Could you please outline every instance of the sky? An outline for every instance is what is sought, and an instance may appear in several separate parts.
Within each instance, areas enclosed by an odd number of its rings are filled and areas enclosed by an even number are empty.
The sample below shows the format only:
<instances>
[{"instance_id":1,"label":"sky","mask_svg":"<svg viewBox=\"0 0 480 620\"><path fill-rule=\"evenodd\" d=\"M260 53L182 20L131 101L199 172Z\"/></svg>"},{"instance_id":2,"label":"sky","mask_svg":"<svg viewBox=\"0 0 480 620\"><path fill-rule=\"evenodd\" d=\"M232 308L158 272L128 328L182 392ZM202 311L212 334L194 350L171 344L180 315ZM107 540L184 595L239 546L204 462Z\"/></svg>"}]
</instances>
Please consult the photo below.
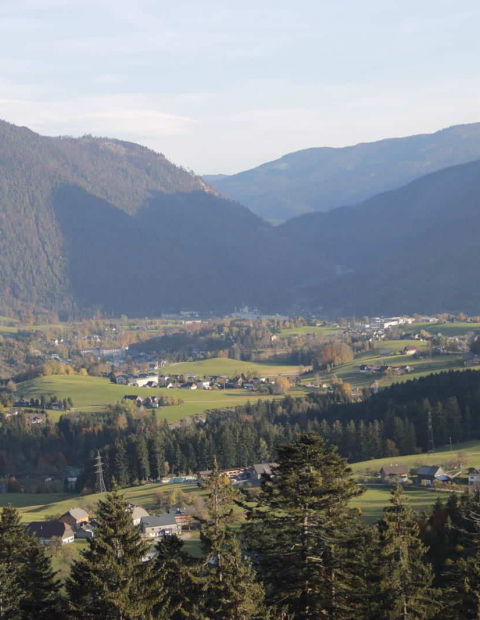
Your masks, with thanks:
<instances>
[{"instance_id":1,"label":"sky","mask_svg":"<svg viewBox=\"0 0 480 620\"><path fill-rule=\"evenodd\" d=\"M477 0L338 0L98 0L0 0L0 118L47 135L92 135L113 137L138 142L165 154L170 160L200 174L233 173L248 169L292 151L319 146L338 147L385 138L432 132L451 125L480 121L480 5Z\"/></svg>"}]
</instances>

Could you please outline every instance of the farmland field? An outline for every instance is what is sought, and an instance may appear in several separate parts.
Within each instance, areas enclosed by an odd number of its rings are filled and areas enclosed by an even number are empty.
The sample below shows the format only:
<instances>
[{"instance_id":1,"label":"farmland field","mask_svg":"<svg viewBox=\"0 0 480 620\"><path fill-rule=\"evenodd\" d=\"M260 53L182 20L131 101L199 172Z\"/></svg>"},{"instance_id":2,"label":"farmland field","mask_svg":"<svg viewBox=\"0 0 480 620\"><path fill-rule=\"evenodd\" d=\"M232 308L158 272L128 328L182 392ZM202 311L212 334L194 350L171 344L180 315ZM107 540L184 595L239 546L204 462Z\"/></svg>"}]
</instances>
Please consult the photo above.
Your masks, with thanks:
<instances>
[{"instance_id":1,"label":"farmland field","mask_svg":"<svg viewBox=\"0 0 480 620\"><path fill-rule=\"evenodd\" d=\"M138 388L113 384L106 378L63 375L54 375L35 379L18 384L18 395L25 398L39 397L43 394L48 395L55 395L61 399L71 397L76 411L99 411L107 405L121 400L124 395L139 395L143 397L150 395L166 395L184 400L184 404L177 406L170 406L155 410L159 420L166 420L171 423L192 415L200 414L207 409L233 407L264 398L275 398L271 396L261 396L243 389L233 390L218 390L212 391L200 390L164 389ZM59 411L51 411L48 416L55 421L63 414Z\"/></svg>"},{"instance_id":2,"label":"farmland field","mask_svg":"<svg viewBox=\"0 0 480 620\"><path fill-rule=\"evenodd\" d=\"M342 332L343 328L336 327L322 326L301 326L303 327L290 328L284 329L280 331L279 336L281 337L285 337L297 335L304 335L308 334L321 335L325 335L337 332Z\"/></svg>"},{"instance_id":3,"label":"farmland field","mask_svg":"<svg viewBox=\"0 0 480 620\"><path fill-rule=\"evenodd\" d=\"M280 375L297 375L299 371L299 366L274 365L251 362L239 361L228 358L213 358L207 360L169 364L161 368L160 372L164 374L194 374L199 376L210 375L223 375L231 377L244 373L253 372L261 377L274 377Z\"/></svg>"}]
</instances>

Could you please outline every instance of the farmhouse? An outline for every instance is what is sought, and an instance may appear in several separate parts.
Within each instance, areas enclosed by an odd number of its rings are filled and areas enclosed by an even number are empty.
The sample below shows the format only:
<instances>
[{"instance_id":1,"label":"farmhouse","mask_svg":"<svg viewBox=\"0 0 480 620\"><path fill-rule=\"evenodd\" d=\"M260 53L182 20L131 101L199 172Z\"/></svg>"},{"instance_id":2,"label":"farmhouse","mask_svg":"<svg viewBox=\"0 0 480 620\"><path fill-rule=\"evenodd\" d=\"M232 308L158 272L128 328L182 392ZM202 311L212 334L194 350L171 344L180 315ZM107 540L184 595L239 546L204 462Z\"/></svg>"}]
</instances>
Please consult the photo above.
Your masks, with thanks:
<instances>
[{"instance_id":1,"label":"farmhouse","mask_svg":"<svg viewBox=\"0 0 480 620\"><path fill-rule=\"evenodd\" d=\"M140 525L141 521L142 518L150 516L149 515L149 514L145 509L140 506L129 505L129 510L131 511L131 515L132 519L134 525Z\"/></svg>"},{"instance_id":2,"label":"farmhouse","mask_svg":"<svg viewBox=\"0 0 480 620\"><path fill-rule=\"evenodd\" d=\"M49 545L53 539L60 539L62 544L68 544L74 542L74 533L71 527L67 524L61 521L41 521L37 522L31 522L27 527L27 532L36 536L42 545Z\"/></svg>"},{"instance_id":3,"label":"farmhouse","mask_svg":"<svg viewBox=\"0 0 480 620\"><path fill-rule=\"evenodd\" d=\"M272 475L272 469L273 469L279 466L275 463L265 463L261 464L254 464L250 471L250 477L255 480L260 481L263 475Z\"/></svg>"},{"instance_id":4,"label":"farmhouse","mask_svg":"<svg viewBox=\"0 0 480 620\"><path fill-rule=\"evenodd\" d=\"M181 533L181 526L176 522L175 514L167 513L158 515L146 516L142 517L140 523L143 535L146 538L151 538L168 535L175 534L177 535Z\"/></svg>"},{"instance_id":5,"label":"farmhouse","mask_svg":"<svg viewBox=\"0 0 480 620\"><path fill-rule=\"evenodd\" d=\"M396 480L400 479L407 480L409 471L407 465L400 465L396 464L382 467L380 471L380 475L383 481L388 481Z\"/></svg>"},{"instance_id":6,"label":"farmhouse","mask_svg":"<svg viewBox=\"0 0 480 620\"><path fill-rule=\"evenodd\" d=\"M114 379L116 384L124 385L128 385L129 379L128 375L124 374L117 373L116 375L115 373Z\"/></svg>"},{"instance_id":7,"label":"farmhouse","mask_svg":"<svg viewBox=\"0 0 480 620\"><path fill-rule=\"evenodd\" d=\"M183 389L194 390L198 388L197 384L194 382L187 382L181 385L181 389Z\"/></svg>"},{"instance_id":8,"label":"farmhouse","mask_svg":"<svg viewBox=\"0 0 480 620\"><path fill-rule=\"evenodd\" d=\"M416 474L419 482L425 481L430 484L435 480L444 480L447 476L445 472L442 467L436 466L422 466L417 469Z\"/></svg>"},{"instance_id":9,"label":"farmhouse","mask_svg":"<svg viewBox=\"0 0 480 620\"><path fill-rule=\"evenodd\" d=\"M62 515L59 520L72 527L80 525L89 521L89 517L88 513L84 510L80 508L72 508L67 512Z\"/></svg>"}]
</instances>

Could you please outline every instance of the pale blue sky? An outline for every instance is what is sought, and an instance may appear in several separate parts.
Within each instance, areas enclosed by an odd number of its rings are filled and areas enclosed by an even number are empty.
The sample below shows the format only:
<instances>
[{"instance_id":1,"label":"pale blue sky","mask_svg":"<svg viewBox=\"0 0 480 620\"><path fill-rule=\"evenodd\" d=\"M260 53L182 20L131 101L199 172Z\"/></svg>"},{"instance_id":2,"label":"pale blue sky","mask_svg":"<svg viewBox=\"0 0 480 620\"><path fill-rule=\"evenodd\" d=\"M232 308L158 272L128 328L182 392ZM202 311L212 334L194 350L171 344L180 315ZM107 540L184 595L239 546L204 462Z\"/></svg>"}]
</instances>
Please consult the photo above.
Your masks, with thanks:
<instances>
[{"instance_id":1,"label":"pale blue sky","mask_svg":"<svg viewBox=\"0 0 480 620\"><path fill-rule=\"evenodd\" d=\"M430 132L454 124L480 121L480 4L473 0L207 0L0 0L0 118L27 126L43 134L106 135L139 142L164 153L170 159L199 173L238 172L295 150L316 146L341 146L388 137Z\"/></svg>"}]
</instances>

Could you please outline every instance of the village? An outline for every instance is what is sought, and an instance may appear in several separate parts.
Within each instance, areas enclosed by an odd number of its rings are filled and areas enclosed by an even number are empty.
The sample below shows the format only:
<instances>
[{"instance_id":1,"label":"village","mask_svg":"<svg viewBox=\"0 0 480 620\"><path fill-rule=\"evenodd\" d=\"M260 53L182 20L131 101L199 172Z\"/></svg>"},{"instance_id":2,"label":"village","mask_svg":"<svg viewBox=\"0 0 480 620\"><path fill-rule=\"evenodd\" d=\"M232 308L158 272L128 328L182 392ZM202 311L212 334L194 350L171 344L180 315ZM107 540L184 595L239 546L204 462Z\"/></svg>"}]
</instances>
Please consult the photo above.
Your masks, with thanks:
<instances>
[{"instance_id":1,"label":"village","mask_svg":"<svg viewBox=\"0 0 480 620\"><path fill-rule=\"evenodd\" d=\"M192 531L199 529L199 524L195 517L197 511L194 506L172 505L165 512L150 514L143 506L129 503L128 507L133 525L139 528L142 538L148 541L175 534L181 538L189 538ZM26 525L27 531L35 536L42 545L49 546L72 544L75 540L87 540L94 537L98 526L95 516L83 508L77 506L71 508L59 517L48 520L32 521ZM259 485L264 475L273 475L276 463L263 463L250 466L219 471L225 482L234 485L246 484L255 486ZM200 490L213 471L209 470L199 472L197 476L161 477L159 488L179 484L196 484ZM151 559L155 553L153 547L144 559L146 561Z\"/></svg>"}]
</instances>

